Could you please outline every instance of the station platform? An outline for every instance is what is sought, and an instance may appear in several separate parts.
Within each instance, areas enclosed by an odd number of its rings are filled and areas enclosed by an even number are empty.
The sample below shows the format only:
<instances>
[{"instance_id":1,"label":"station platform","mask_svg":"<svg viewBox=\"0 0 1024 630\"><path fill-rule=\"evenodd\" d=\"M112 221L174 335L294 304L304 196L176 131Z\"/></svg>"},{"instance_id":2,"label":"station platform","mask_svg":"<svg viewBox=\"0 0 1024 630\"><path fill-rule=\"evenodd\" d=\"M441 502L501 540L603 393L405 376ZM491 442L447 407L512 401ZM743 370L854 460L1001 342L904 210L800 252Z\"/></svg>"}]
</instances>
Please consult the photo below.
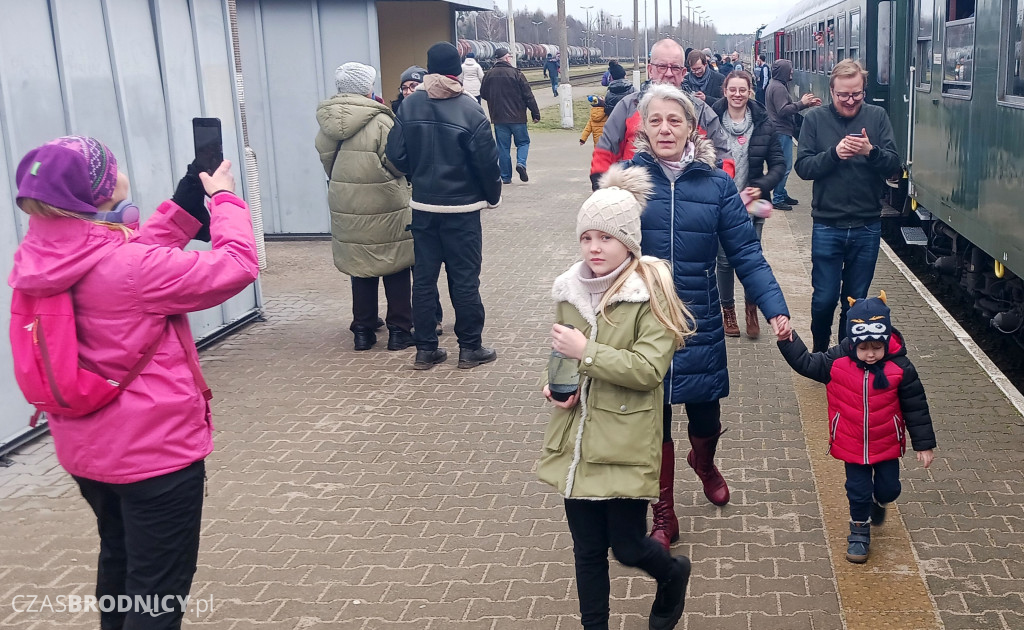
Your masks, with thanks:
<instances>
[{"instance_id":1,"label":"station platform","mask_svg":"<svg viewBox=\"0 0 1024 630\"><path fill-rule=\"evenodd\" d=\"M573 222L588 193L591 144L580 148L575 132L534 133L529 156L530 183L506 186L501 207L484 212L483 300L488 312L483 341L500 353L497 362L470 370L457 370L451 308L442 285L447 362L429 371L412 371L414 349L388 353L385 334L371 352L352 351L350 283L332 265L329 241L267 243L269 267L262 279L266 318L202 353L203 369L214 392L215 451L208 459L208 493L193 600L210 601L212 610L189 610L186 626L228 630L273 629L566 630L579 627L571 544L560 497L536 479L535 468L549 411L539 389L550 348L551 281L578 258ZM707 503L678 443L676 499L682 538L673 548L694 560L685 617L678 627L693 630L1021 629L1024 623L1024 421L1012 403L896 266L882 254L872 290L883 288L927 390L938 441L935 464L924 471L909 452L904 459L903 494L874 536L868 564L850 565L844 557L848 518L841 463L827 455L824 387L791 373L764 324L760 340L728 339L732 395L723 401L723 434L717 462L732 489L732 502L721 509ZM0 472L0 627L27 630L97 628L97 613L25 608L27 598L93 594L98 539L94 517L69 476L57 465L50 436L19 448ZM809 337L810 267L810 185L792 176L789 189L802 203L767 220L763 247L789 302L795 329ZM656 585L644 575L612 562L612 629L645 629Z\"/></svg>"}]
</instances>

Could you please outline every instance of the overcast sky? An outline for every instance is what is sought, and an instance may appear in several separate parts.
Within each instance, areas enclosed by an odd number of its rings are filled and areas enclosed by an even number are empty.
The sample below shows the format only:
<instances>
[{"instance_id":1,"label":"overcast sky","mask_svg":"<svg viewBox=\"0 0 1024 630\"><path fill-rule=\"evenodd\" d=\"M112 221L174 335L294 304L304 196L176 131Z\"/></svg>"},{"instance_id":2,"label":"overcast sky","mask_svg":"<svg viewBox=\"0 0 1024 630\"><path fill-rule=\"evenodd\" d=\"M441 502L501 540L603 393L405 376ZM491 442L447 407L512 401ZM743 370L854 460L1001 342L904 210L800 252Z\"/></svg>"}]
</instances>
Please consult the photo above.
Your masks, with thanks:
<instances>
[{"instance_id":1,"label":"overcast sky","mask_svg":"<svg viewBox=\"0 0 1024 630\"><path fill-rule=\"evenodd\" d=\"M790 0L691 0L690 5L691 12L700 6L708 18L713 22L719 33L754 33L759 26L772 20L794 3ZM566 0L566 12L581 21L586 20L586 11L580 7L593 6L590 12L592 19L595 12L602 9L613 15L621 15L625 27L632 24L633 4L631 0ZM539 8L546 13L557 13L556 0L512 0L513 10L527 9L532 10ZM659 0L659 19L664 24L668 19L669 2L672 1L673 20L678 23L680 0ZM654 0L647 0L647 19L652 28L654 24ZM644 22L644 0L639 0L640 25L642 29ZM495 0L502 10L507 11L508 0ZM681 5L684 16L687 10L686 0Z\"/></svg>"}]
</instances>

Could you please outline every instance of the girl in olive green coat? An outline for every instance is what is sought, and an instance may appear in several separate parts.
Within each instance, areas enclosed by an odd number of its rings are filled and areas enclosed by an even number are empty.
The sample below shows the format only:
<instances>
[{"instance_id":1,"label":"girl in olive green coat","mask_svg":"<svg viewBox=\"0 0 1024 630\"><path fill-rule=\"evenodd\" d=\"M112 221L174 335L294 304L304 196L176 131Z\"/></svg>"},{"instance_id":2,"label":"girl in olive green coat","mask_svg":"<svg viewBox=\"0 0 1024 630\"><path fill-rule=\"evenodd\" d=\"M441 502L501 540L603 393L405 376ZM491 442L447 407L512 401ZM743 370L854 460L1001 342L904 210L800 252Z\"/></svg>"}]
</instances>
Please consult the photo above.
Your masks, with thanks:
<instances>
[{"instance_id":1,"label":"girl in olive green coat","mask_svg":"<svg viewBox=\"0 0 1024 630\"><path fill-rule=\"evenodd\" d=\"M673 629L682 615L691 562L684 556L674 557L645 534L648 502L658 499L661 458L663 381L675 351L692 332L687 311L676 295L669 268L664 261L640 255L640 214L652 185L644 168L610 168L599 189L583 205L576 221L582 260L556 279L552 293L557 302L557 322L552 329L552 349L579 362L580 386L564 403L553 399L547 385L543 394L556 406L546 432L538 476L563 494L567 520L573 538L581 621L586 630L608 630L610 581L607 553L609 547L623 565L641 568L657 580L658 586L648 625L653 630Z\"/></svg>"},{"instance_id":2,"label":"girl in olive green coat","mask_svg":"<svg viewBox=\"0 0 1024 630\"><path fill-rule=\"evenodd\" d=\"M378 315L378 278L382 278L387 299L388 350L399 350L412 346L411 274L410 268L414 261L412 234L407 229L411 222L411 188L405 177L392 166L385 156L386 141L394 122L394 114L388 107L371 98L376 70L354 61L339 66L335 76L338 94L320 103L315 114L320 127L315 143L329 181L328 199L331 215L332 247L335 267L352 278L353 318L350 328L355 335L354 350L368 350L375 344Z\"/></svg>"}]
</instances>

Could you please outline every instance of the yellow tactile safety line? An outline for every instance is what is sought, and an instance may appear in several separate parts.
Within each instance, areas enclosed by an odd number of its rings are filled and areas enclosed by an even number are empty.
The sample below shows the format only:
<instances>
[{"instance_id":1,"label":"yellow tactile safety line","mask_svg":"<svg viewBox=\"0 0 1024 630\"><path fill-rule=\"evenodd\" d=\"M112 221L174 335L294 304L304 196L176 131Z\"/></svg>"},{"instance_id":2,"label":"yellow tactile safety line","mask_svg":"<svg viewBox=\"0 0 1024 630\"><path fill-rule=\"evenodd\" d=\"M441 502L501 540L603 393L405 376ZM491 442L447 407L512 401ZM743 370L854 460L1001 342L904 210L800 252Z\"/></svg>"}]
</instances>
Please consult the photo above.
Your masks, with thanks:
<instances>
[{"instance_id":1,"label":"yellow tactile safety line","mask_svg":"<svg viewBox=\"0 0 1024 630\"><path fill-rule=\"evenodd\" d=\"M845 479L843 463L827 454L827 408L824 386L793 373L793 381L806 442L815 479L845 628L849 630L941 630L941 625L911 546L909 534L898 512L898 502L890 508L885 524L872 529L870 555L867 563L858 566L845 560L845 556L849 526L849 507L844 487ZM805 315L810 297L809 248L795 256L793 232L794 222L789 213L777 213L767 223L764 232L765 253L785 294L789 297L794 327L809 344L809 316Z\"/></svg>"}]
</instances>

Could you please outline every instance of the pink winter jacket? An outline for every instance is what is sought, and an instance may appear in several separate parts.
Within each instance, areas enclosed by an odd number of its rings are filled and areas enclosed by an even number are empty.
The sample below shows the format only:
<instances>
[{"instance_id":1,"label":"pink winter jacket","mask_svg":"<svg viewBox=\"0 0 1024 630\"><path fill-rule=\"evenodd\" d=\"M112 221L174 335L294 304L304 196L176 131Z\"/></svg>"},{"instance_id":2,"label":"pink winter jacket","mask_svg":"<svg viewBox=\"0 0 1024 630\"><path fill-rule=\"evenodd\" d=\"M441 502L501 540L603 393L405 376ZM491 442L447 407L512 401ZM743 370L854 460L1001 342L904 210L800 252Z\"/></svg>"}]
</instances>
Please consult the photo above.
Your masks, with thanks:
<instances>
[{"instance_id":1,"label":"pink winter jacket","mask_svg":"<svg viewBox=\"0 0 1024 630\"><path fill-rule=\"evenodd\" d=\"M177 471L207 456L213 449L210 409L189 366L189 357L199 360L190 336L184 345L168 324L168 317L217 306L252 283L258 275L258 260L247 204L233 194L220 191L211 202L211 251L182 251L199 229L199 222L171 201L165 201L127 242L122 233L76 219L30 217L29 231L16 253L9 285L33 295L47 295L70 289L74 304L81 361L99 374L120 381L158 335L160 340L156 354L137 378L112 403L90 415L74 419L53 415L48 418L59 462L70 474L106 483L130 483Z\"/></svg>"}]
</instances>

